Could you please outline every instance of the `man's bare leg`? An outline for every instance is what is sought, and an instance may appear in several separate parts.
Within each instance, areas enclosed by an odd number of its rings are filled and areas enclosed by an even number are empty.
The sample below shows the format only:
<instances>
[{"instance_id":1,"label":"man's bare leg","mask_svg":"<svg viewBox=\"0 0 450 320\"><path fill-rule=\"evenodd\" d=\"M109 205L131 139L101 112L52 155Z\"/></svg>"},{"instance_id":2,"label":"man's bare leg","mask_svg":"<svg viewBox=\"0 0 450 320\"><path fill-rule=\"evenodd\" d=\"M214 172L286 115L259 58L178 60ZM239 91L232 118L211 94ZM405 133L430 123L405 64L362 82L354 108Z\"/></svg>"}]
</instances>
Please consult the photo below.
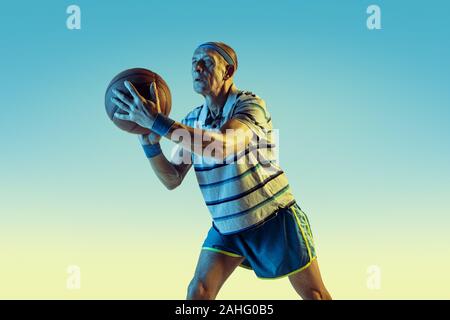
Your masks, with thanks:
<instances>
[{"instance_id":1,"label":"man's bare leg","mask_svg":"<svg viewBox=\"0 0 450 320\"><path fill-rule=\"evenodd\" d=\"M297 293L305 300L332 300L331 296L325 287L324 283L323 283L318 264L317 259L314 259L308 268L302 271L292 275L288 277L290 281Z\"/></svg>"},{"instance_id":2,"label":"man's bare leg","mask_svg":"<svg viewBox=\"0 0 450 320\"><path fill-rule=\"evenodd\" d=\"M234 257L219 253L207 250L202 250L198 261L194 276L188 287L187 300L211 300L215 299L220 289L224 283L231 274L240 264L245 259L242 257Z\"/></svg>"}]
</instances>

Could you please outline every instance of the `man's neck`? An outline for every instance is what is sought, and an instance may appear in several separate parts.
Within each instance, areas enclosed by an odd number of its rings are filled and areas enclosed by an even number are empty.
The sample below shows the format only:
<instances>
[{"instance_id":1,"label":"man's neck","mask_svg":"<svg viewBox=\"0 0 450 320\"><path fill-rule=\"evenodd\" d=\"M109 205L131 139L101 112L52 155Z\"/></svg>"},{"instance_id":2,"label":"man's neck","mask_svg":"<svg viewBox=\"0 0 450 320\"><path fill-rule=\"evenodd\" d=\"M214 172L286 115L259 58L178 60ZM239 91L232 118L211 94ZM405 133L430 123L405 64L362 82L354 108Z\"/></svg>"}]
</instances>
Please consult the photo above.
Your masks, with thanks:
<instances>
[{"instance_id":1,"label":"man's neck","mask_svg":"<svg viewBox=\"0 0 450 320\"><path fill-rule=\"evenodd\" d=\"M211 113L213 117L216 117L220 113L226 102L228 97L229 93L233 92L235 88L233 84L231 84L227 86L223 86L221 91L215 96L211 96L209 95L205 97L206 104Z\"/></svg>"}]
</instances>

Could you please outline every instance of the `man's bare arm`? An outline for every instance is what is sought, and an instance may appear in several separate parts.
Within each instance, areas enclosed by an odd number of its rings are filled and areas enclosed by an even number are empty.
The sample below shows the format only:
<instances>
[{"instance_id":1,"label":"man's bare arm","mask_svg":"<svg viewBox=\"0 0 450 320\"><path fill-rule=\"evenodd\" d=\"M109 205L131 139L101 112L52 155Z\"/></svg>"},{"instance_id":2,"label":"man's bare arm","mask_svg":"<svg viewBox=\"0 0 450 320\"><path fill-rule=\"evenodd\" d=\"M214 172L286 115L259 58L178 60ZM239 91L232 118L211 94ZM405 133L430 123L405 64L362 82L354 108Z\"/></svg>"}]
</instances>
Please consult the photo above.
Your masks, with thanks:
<instances>
[{"instance_id":1,"label":"man's bare arm","mask_svg":"<svg viewBox=\"0 0 450 320\"><path fill-rule=\"evenodd\" d=\"M205 130L191 127L175 121L168 131L165 137L177 143L182 147L190 152L203 156L210 156L210 152L215 145L213 154L211 156L220 161L243 150L249 145L253 138L253 133L249 127L241 121L237 119L230 119L221 127L219 131Z\"/></svg>"},{"instance_id":2,"label":"man's bare arm","mask_svg":"<svg viewBox=\"0 0 450 320\"><path fill-rule=\"evenodd\" d=\"M170 190L175 188L180 185L192 165L191 158L191 152L204 154L206 148L213 143L221 147L215 148L214 157L221 160L230 155L241 151L246 148L251 139L252 135L251 131L248 126L238 120L231 119L217 132L206 130L201 130L184 125L180 123L175 123L166 136L168 138L178 144L176 152L174 154L174 158L170 162L162 153L149 159L149 161L154 171L162 183ZM231 129L234 134L227 134L227 129ZM181 131L179 136L175 133L177 129Z\"/></svg>"},{"instance_id":3,"label":"man's bare arm","mask_svg":"<svg viewBox=\"0 0 450 320\"><path fill-rule=\"evenodd\" d=\"M180 185L189 170L191 166L190 155L188 151L183 149L178 145L171 160L168 160L162 152L148 159L153 170L161 182L165 185L167 189L171 190ZM149 135L139 135L139 140L142 146L146 146L159 144L161 137L152 131Z\"/></svg>"},{"instance_id":4,"label":"man's bare arm","mask_svg":"<svg viewBox=\"0 0 450 320\"><path fill-rule=\"evenodd\" d=\"M175 164L171 162L167 159L163 153L156 156L149 159L150 164L160 181L165 185L167 189L172 190L179 186L188 172L192 165L191 163L185 163Z\"/></svg>"}]
</instances>

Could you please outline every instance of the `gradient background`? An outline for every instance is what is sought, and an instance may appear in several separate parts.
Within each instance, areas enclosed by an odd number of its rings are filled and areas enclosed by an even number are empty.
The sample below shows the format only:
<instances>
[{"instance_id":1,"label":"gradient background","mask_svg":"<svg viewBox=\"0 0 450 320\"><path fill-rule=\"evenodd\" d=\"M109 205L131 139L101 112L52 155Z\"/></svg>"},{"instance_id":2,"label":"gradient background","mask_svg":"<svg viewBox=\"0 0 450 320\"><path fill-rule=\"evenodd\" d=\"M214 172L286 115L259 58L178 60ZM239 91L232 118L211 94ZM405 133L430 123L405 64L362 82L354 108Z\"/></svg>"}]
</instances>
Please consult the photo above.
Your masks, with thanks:
<instances>
[{"instance_id":1,"label":"gradient background","mask_svg":"<svg viewBox=\"0 0 450 320\"><path fill-rule=\"evenodd\" d=\"M449 50L450 26L448 1L320 1L229 1L223 4L211 1L76 1L8 1L1 4L0 35L1 104L0 127L0 298L60 298L183 299L203 241L211 222L192 171L179 189L169 192L160 184L144 156L137 137L118 130L106 116L103 99L105 88L114 75L125 68L144 67L160 73L171 87L173 98L172 118L179 120L203 99L193 92L190 71L191 54L198 44L209 40L229 43L237 52L240 66L235 79L239 88L253 91L266 100L276 127L280 129L281 162L301 208L309 215L317 246L322 274L330 292L336 299L450 298L450 147L450 81ZM217 298L252 299L297 299L287 279L272 281L257 280L252 272L239 268L225 285ZM381 6L382 30L368 31L366 9L371 3ZM72 3L81 6L81 30L66 29L66 7ZM66 289L67 268L70 264L81 267L81 290ZM371 291L367 286L367 268L373 264L381 268L381 289ZM169 152L173 144L164 140L163 149Z\"/></svg>"}]
</instances>

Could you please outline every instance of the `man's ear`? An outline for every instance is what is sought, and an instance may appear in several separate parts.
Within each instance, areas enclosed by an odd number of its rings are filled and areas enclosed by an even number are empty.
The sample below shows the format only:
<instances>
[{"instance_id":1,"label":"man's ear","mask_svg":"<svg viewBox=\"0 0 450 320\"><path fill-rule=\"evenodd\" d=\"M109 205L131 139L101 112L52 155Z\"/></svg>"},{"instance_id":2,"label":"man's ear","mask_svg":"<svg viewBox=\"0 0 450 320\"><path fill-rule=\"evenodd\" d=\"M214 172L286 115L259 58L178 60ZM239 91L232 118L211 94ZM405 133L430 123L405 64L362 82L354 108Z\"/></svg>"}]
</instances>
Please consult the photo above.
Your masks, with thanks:
<instances>
[{"instance_id":1,"label":"man's ear","mask_svg":"<svg viewBox=\"0 0 450 320\"><path fill-rule=\"evenodd\" d=\"M226 80L230 78L234 75L235 69L236 68L232 65L227 65L226 70L224 77L225 81Z\"/></svg>"}]
</instances>

